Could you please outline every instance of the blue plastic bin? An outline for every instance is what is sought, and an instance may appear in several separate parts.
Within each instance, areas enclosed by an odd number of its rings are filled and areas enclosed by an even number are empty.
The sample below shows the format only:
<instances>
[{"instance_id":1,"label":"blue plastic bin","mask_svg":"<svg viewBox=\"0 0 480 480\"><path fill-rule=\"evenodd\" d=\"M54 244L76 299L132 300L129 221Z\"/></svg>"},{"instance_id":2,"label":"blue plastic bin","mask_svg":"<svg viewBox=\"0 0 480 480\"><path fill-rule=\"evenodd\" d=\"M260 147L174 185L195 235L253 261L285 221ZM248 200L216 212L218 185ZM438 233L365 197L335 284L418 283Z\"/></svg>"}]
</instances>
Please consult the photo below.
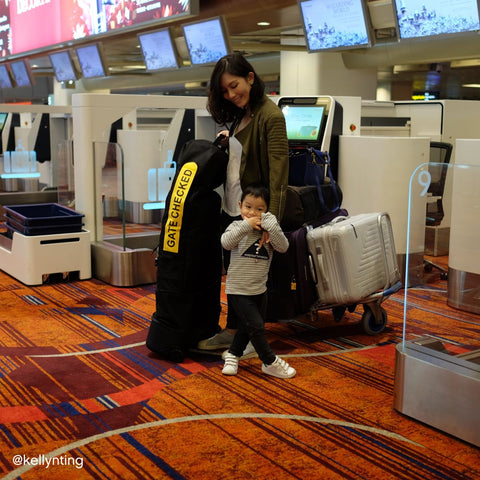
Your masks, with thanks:
<instances>
[{"instance_id":1,"label":"blue plastic bin","mask_svg":"<svg viewBox=\"0 0 480 480\"><path fill-rule=\"evenodd\" d=\"M10 206L4 206L7 230L16 231L24 235L39 235L80 232L82 229L84 215L79 213L72 209L55 203L49 204L18 205Z\"/></svg>"}]
</instances>

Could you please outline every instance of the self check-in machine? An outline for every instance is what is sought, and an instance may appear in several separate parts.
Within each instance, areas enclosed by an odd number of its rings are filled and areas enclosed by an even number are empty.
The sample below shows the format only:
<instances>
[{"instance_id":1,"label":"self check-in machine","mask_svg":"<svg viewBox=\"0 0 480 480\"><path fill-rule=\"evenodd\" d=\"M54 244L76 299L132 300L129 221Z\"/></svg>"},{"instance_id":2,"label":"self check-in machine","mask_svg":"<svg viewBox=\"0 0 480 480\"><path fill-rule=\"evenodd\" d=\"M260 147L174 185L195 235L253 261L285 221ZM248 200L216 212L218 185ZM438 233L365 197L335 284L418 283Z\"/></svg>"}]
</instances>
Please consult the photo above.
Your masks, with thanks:
<instances>
[{"instance_id":1,"label":"self check-in machine","mask_svg":"<svg viewBox=\"0 0 480 480\"><path fill-rule=\"evenodd\" d=\"M74 94L72 98L72 114L75 131L73 146L75 158L81 158L83 162L75 162L75 188L76 208L85 214L85 226L91 232L92 248L92 276L115 286L130 286L156 282L155 256L152 251L158 244L159 227L158 222L168 188L168 177L172 178L178 149L190 138L215 139L215 123L206 110L206 97L182 97L151 95ZM112 138L112 124L116 124L116 139Z\"/></svg>"},{"instance_id":2,"label":"self check-in machine","mask_svg":"<svg viewBox=\"0 0 480 480\"><path fill-rule=\"evenodd\" d=\"M288 142L291 149L298 149L312 147L330 153L332 171L336 179L338 168L338 138L342 133L343 111L342 106L332 96L305 96L303 97L280 97L278 104L284 114L286 122Z\"/></svg>"}]
</instances>

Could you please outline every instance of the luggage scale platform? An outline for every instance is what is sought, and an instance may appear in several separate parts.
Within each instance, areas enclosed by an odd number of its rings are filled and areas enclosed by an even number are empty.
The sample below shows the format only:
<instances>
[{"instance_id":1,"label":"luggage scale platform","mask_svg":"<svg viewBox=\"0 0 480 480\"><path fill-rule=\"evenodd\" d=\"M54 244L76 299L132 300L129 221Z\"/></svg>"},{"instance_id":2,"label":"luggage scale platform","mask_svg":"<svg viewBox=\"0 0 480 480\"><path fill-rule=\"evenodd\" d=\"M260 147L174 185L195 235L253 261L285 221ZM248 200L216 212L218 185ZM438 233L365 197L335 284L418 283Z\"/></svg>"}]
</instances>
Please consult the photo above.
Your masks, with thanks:
<instances>
[{"instance_id":1,"label":"luggage scale platform","mask_svg":"<svg viewBox=\"0 0 480 480\"><path fill-rule=\"evenodd\" d=\"M91 278L91 252L90 231L82 230L81 232L43 235L27 236L14 232L12 238L0 233L0 269L27 285L42 285L50 274L62 274L64 278L73 272L78 272L81 280Z\"/></svg>"}]
</instances>

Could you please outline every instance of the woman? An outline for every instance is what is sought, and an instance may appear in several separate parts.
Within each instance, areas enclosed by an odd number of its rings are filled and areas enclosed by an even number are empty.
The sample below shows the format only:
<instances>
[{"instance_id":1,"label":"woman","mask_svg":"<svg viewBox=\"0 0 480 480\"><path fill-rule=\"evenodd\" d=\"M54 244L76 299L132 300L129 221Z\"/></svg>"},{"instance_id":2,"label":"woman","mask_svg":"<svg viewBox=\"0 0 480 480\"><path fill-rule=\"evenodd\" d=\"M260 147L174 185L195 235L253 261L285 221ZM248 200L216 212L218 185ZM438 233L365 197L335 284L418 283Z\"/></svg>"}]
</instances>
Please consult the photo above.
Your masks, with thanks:
<instances>
[{"instance_id":1,"label":"woman","mask_svg":"<svg viewBox=\"0 0 480 480\"><path fill-rule=\"evenodd\" d=\"M233 221L240 218L239 202L244 188L251 183L264 183L270 191L270 211L280 220L282 216L288 179L288 144L284 117L279 107L266 96L264 82L258 77L250 63L239 53L223 56L217 63L212 73L209 86L207 109L217 123L231 129L220 132L228 137L229 159L223 204L223 225L224 229ZM230 347L237 327L237 321L229 307L226 328L210 338L199 342L198 349L211 350ZM224 264L228 268L229 256L226 253ZM268 235L264 234L261 241L268 241Z\"/></svg>"}]
</instances>

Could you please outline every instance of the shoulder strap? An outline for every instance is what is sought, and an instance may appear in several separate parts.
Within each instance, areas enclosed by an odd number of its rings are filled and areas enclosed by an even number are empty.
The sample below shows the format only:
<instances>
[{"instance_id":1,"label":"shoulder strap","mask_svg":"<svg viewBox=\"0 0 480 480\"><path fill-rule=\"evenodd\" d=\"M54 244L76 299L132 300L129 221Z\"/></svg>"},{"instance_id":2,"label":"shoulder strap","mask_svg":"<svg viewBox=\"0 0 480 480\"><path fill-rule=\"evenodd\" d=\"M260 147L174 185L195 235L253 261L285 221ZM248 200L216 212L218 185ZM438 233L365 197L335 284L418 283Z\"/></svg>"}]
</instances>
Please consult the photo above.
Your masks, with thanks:
<instances>
[{"instance_id":1,"label":"shoulder strap","mask_svg":"<svg viewBox=\"0 0 480 480\"><path fill-rule=\"evenodd\" d=\"M235 118L232 123L229 130L229 136L233 136L236 129L240 123L241 119L239 117L235 117Z\"/></svg>"}]
</instances>

